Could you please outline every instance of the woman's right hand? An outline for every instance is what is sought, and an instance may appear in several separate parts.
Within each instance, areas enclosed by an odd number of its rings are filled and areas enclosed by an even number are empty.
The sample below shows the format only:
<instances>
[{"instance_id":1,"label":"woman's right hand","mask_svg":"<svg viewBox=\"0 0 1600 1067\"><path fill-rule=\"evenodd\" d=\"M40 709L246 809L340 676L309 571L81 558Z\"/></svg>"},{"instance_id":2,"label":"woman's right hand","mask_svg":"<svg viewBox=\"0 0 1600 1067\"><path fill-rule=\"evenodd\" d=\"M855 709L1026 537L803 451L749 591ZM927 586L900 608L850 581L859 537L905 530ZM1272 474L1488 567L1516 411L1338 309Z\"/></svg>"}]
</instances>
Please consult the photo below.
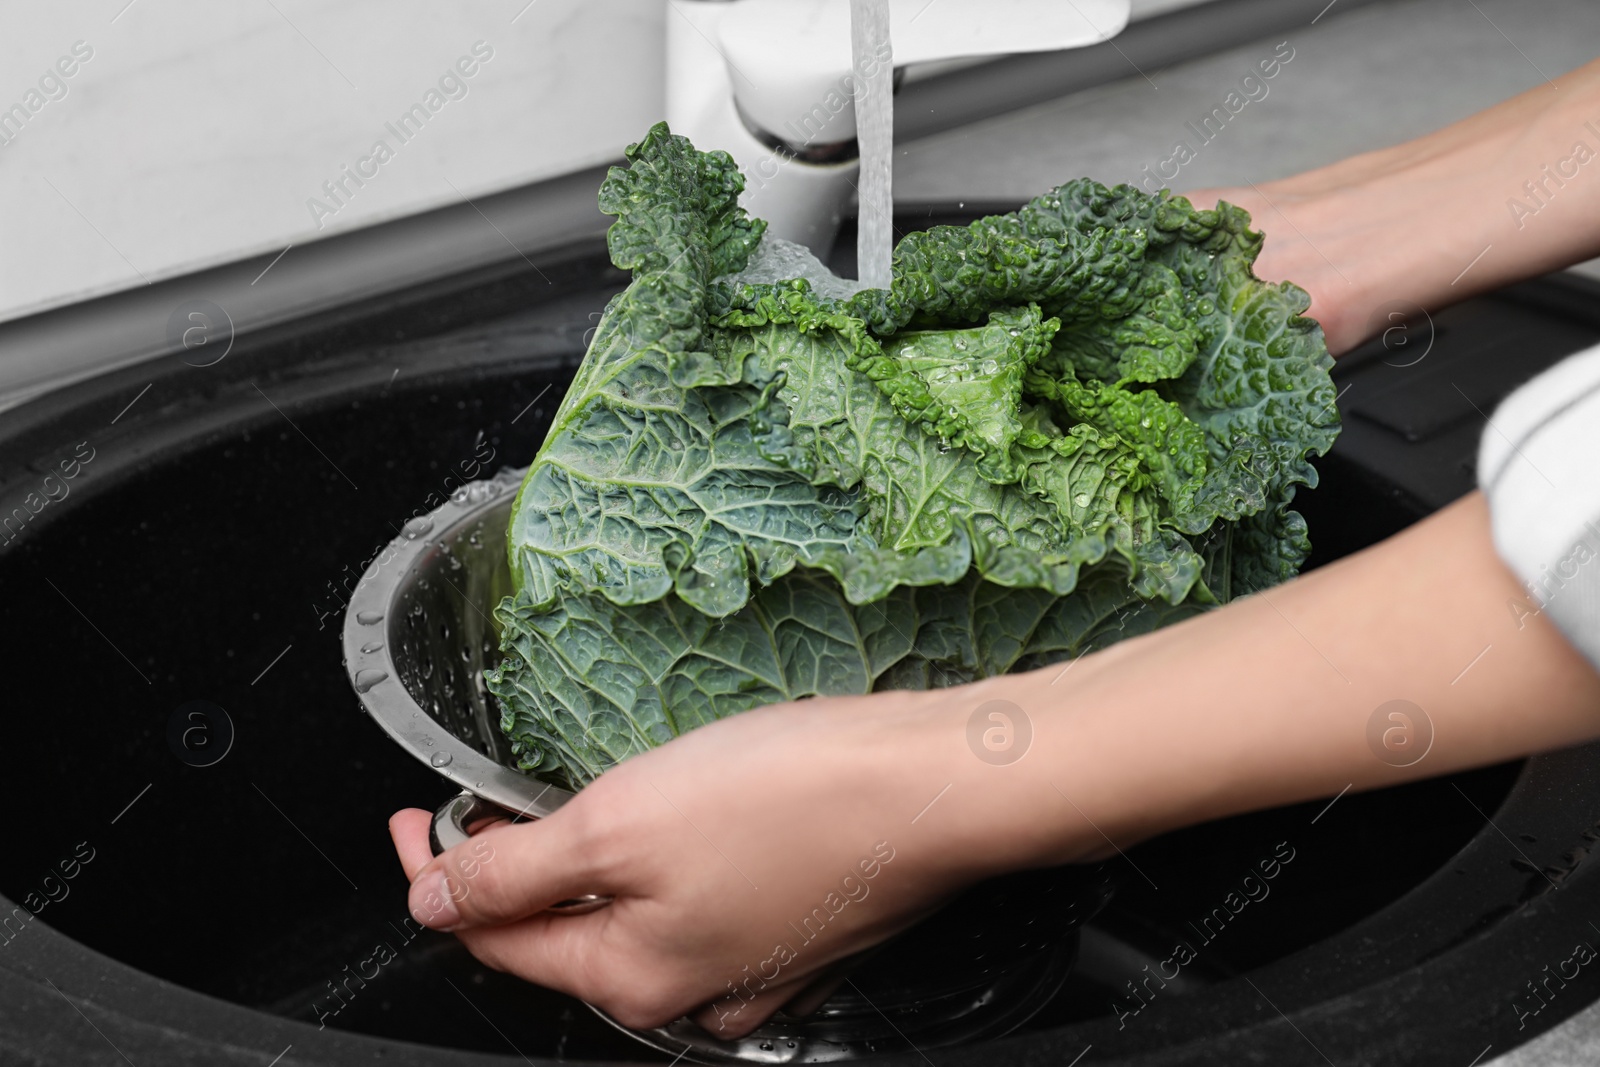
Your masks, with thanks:
<instances>
[{"instance_id":1,"label":"woman's right hand","mask_svg":"<svg viewBox=\"0 0 1600 1067\"><path fill-rule=\"evenodd\" d=\"M969 722L975 710L1001 693L1019 700L1066 699L1066 684L1052 691L1036 671L943 689L814 699L756 709L699 728L609 769L554 815L536 822L492 827L437 858L429 853L427 812L410 808L391 819L391 832L408 878L413 916L429 927L453 931L480 961L601 1006L626 1026L655 1027L689 1012L713 1035L740 1037L795 997L815 1003L840 978L833 965L899 932L971 882L1005 870L1103 856L1104 840L1028 764L1017 769L986 762L971 749ZM557 900L588 892L611 896L610 906L571 917L543 910ZM1094 789L1084 782L1075 793L1113 827ZM1051 768L1065 781L1074 781L1070 762ZM1086 662L1072 677L1092 677L1098 668Z\"/></svg>"},{"instance_id":2,"label":"woman's right hand","mask_svg":"<svg viewBox=\"0 0 1600 1067\"><path fill-rule=\"evenodd\" d=\"M1348 271L1356 271L1337 219L1349 217L1347 208L1329 202L1330 197L1275 190L1269 185L1222 187L1197 190L1184 195L1198 208L1212 208L1221 200L1245 209L1251 216L1252 228L1268 234L1254 268L1255 275L1268 282L1292 281L1312 297L1308 314L1322 325L1329 349L1336 357L1356 346L1374 332L1368 324L1370 299L1360 294L1352 277L1324 249L1324 245L1342 254Z\"/></svg>"},{"instance_id":3,"label":"woman's right hand","mask_svg":"<svg viewBox=\"0 0 1600 1067\"><path fill-rule=\"evenodd\" d=\"M1292 280L1313 297L1309 314L1323 325L1329 349L1336 357L1396 324L1398 315L1433 312L1457 300L1568 266L1600 254L1600 183L1590 171L1598 166L1593 134L1585 126L1600 105L1600 60L1493 107L1422 137L1279 180L1186 193L1197 207L1212 207L1220 198L1249 210L1254 227L1268 235L1254 272L1265 281Z\"/></svg>"}]
</instances>

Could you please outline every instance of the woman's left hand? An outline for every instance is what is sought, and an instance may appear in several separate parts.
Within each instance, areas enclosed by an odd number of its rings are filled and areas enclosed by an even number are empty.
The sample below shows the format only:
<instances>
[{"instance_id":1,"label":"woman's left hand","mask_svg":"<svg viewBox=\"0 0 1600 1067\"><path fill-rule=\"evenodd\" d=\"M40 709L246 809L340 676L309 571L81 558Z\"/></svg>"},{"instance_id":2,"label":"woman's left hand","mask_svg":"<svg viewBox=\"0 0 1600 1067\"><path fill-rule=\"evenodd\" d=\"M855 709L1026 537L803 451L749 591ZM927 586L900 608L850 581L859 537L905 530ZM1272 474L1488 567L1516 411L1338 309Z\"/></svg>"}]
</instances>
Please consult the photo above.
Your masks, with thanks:
<instances>
[{"instance_id":1,"label":"woman's left hand","mask_svg":"<svg viewBox=\"0 0 1600 1067\"><path fill-rule=\"evenodd\" d=\"M1018 676L944 690L811 700L759 709L708 725L608 770L552 816L535 822L490 827L437 859L429 853L427 812L410 808L393 816L390 831L411 884L410 905L420 923L454 932L485 964L589 1001L631 1028L654 1027L690 1012L715 1036L740 1037L804 990L814 1002L822 991L807 988L829 964L877 943L909 925L968 883L1033 860L1042 832L1004 810L992 784L997 768L976 758L968 743L968 719L998 686L1020 684ZM615 898L609 907L570 917L544 911L552 903L591 892Z\"/></svg>"}]
</instances>

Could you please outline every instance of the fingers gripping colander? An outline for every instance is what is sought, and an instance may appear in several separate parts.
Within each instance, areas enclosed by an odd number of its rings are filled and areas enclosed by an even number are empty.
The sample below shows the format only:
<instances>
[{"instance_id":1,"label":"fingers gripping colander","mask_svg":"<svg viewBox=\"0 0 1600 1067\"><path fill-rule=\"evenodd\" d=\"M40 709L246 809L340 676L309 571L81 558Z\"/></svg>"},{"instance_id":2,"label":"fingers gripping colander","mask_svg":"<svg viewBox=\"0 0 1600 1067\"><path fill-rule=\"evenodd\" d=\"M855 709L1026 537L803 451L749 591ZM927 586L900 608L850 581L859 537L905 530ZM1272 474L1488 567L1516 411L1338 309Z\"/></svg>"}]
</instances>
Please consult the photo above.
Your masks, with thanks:
<instances>
[{"instance_id":1,"label":"fingers gripping colander","mask_svg":"<svg viewBox=\"0 0 1600 1067\"><path fill-rule=\"evenodd\" d=\"M535 819L550 815L574 795L569 791L518 772L483 683L482 671L498 662L498 640L490 612L511 587L505 549L505 530L521 473L506 469L493 478L464 486L434 511L411 519L364 571L345 611L343 638L345 665L362 706L399 745L463 789L436 811L429 835L435 855L468 839L470 826L489 818ZM604 905L605 898L587 897L555 905L551 910L582 911Z\"/></svg>"}]
</instances>

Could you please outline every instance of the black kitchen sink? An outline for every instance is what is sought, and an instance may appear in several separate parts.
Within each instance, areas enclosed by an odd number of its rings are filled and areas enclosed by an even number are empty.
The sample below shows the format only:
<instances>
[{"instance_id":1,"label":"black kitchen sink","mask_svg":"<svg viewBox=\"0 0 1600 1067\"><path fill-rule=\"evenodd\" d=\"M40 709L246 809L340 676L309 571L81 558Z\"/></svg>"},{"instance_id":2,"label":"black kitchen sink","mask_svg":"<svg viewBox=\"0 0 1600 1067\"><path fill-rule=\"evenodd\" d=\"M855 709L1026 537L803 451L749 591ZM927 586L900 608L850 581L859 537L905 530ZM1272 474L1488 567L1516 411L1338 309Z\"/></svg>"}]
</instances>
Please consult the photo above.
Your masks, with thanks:
<instances>
[{"instance_id":1,"label":"black kitchen sink","mask_svg":"<svg viewBox=\"0 0 1600 1067\"><path fill-rule=\"evenodd\" d=\"M0 607L8 663L3 717L13 754L0 790L12 827L0 888L0 1048L24 1062L264 1063L291 1045L283 1063L661 1060L572 1000L482 968L450 938L406 924L405 886L383 824L397 807L433 807L453 790L389 741L360 711L339 660L341 610L365 564L410 518L467 480L532 459L605 301L625 282L595 244L479 272L239 339L221 362L198 367L176 355L76 384L0 415L0 515L27 514L0 533ZM1092 1046L1091 1063L1352 1063L1469 1062L1489 1045L1503 1052L1600 995L1596 968L1537 998L1528 988L1586 937L1600 894L1585 860L1600 816L1600 749L1584 748L1428 781L1243 816L1167 835L1129 851L1112 901L1084 931L1078 969L1063 991L1021 1031L989 1047L930 1051L933 1063L1065 1063ZM1346 431L1301 499L1320 564L1381 539L1470 489L1480 417L1463 415L1440 392L1464 381L1480 409L1561 356L1600 339L1600 287L1562 274L1437 313L1403 352L1375 343L1339 365ZM1180 939L1197 949L1177 979L1147 983ZM1269 859L1278 871L1262 891L1240 888ZM901 219L905 229L953 218L933 210Z\"/></svg>"}]
</instances>

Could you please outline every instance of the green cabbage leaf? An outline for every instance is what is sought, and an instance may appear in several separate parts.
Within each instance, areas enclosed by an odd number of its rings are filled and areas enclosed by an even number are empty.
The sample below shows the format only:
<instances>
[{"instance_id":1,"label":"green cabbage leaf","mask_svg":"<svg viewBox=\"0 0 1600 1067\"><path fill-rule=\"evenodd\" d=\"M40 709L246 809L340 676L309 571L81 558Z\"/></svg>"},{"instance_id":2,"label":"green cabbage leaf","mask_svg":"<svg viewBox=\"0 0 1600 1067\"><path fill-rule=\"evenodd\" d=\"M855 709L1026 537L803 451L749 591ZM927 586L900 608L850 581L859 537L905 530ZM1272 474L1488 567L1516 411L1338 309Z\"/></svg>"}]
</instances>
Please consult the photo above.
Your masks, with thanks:
<instances>
[{"instance_id":1,"label":"green cabbage leaf","mask_svg":"<svg viewBox=\"0 0 1600 1067\"><path fill-rule=\"evenodd\" d=\"M633 279L610 303L515 501L507 542L516 592L496 608L504 659L485 676L522 769L578 787L617 762L711 721L768 703L813 696L944 686L1067 660L1293 577L1310 548L1303 519L1289 507L1297 486L1317 484L1309 457L1327 452L1339 430L1328 354L1302 289L1259 281L1250 270L1263 240L1236 206L1197 211L1184 198L1076 180L1011 213L910 234L897 244L889 290L859 290L806 270L775 280L750 265L779 246L736 203L743 181L726 153L702 153L658 124L601 185L611 259Z\"/></svg>"}]
</instances>

